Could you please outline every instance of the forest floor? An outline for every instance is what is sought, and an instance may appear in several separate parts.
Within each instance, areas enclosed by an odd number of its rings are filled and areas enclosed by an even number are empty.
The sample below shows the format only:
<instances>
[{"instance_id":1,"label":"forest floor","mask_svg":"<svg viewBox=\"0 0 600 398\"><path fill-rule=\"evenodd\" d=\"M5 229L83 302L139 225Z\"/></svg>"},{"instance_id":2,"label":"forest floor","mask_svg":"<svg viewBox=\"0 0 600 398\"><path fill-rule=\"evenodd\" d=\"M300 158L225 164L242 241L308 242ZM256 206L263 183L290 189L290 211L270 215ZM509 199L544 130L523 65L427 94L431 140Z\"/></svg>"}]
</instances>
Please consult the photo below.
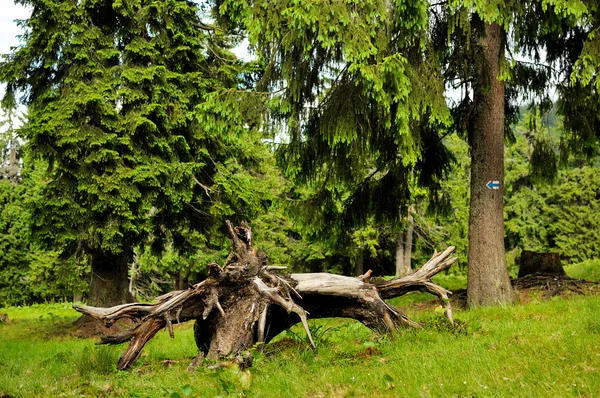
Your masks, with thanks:
<instances>
[{"instance_id":1,"label":"forest floor","mask_svg":"<svg viewBox=\"0 0 600 398\"><path fill-rule=\"evenodd\" d=\"M597 396L600 386L600 297L595 286L579 293L569 290L551 297L544 288L532 288L521 294L522 304L493 308L455 311L456 325L452 326L441 316L442 308L428 295L416 293L390 301L414 319L424 323L424 329L406 329L389 336L378 335L357 322L338 319L311 321L311 331L318 347L313 351L307 345L304 332L296 327L278 337L260 352L251 349L255 364L244 372L226 362L218 369L210 369L207 362L191 371L186 370L196 353L191 323L175 325L175 339L171 340L166 330L159 332L130 371L117 371L115 365L125 346L95 346L93 339L76 338L73 324L78 316L69 303L48 304L0 309L9 316L10 324L0 324L0 397L69 397L73 396L178 397L192 396L323 397L379 396L384 397L446 397L451 396L478 397L527 396L544 397ZM464 287L464 278L440 274L435 281L454 291ZM575 278L596 278L596 269L566 267L568 275Z\"/></svg>"}]
</instances>

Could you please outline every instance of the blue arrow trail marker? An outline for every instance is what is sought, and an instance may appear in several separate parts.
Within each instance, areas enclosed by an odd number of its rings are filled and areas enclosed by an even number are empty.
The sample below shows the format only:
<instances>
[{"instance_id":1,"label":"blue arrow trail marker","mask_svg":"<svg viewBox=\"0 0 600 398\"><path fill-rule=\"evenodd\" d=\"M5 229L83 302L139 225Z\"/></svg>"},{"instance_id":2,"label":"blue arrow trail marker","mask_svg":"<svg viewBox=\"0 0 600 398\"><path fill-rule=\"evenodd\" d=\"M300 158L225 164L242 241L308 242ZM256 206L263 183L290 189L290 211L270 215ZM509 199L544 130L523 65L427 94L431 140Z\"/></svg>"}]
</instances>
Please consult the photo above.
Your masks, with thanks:
<instances>
[{"instance_id":1,"label":"blue arrow trail marker","mask_svg":"<svg viewBox=\"0 0 600 398\"><path fill-rule=\"evenodd\" d=\"M488 181L486 185L488 189L493 190L498 190L500 187L500 182L496 180L492 181Z\"/></svg>"}]
</instances>

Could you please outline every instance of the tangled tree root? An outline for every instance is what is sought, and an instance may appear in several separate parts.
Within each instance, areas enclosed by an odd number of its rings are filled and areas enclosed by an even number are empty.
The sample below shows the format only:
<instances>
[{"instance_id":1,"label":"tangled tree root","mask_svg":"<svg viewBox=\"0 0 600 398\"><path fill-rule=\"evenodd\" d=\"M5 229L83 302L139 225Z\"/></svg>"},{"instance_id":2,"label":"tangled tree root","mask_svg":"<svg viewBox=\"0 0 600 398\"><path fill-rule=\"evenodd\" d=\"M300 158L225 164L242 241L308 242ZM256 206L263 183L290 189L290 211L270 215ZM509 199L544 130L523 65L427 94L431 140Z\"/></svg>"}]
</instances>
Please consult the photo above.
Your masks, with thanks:
<instances>
[{"instance_id":1,"label":"tangled tree root","mask_svg":"<svg viewBox=\"0 0 600 398\"><path fill-rule=\"evenodd\" d=\"M298 322L302 323L310 343L315 346L307 322L308 318L344 317L356 319L372 329L384 332L394 330L400 326L421 327L384 300L418 290L430 293L438 297L445 307L445 315L452 322L452 310L449 299L451 292L432 282L432 276L450 267L458 258L449 257L455 247L450 247L441 253L437 253L422 267L409 275L386 281L371 281L369 272L357 278L325 273L315 273L282 275L274 272L283 268L268 265L266 256L253 250L251 228L245 223L235 228L227 222L233 246L233 254L223 268L215 263L209 264L209 277L185 290L174 291L157 298L155 304L130 303L108 308L74 305L75 310L102 321L107 327L119 319L128 318L135 322L135 326L121 333L104 337L96 344L118 344L129 341L129 346L118 362L118 369L127 369L138 359L146 343L160 330L166 328L174 338L173 323L196 320L194 331L197 345L201 352L200 356L215 359L230 355L236 355L257 343L267 343L275 336Z\"/></svg>"}]
</instances>

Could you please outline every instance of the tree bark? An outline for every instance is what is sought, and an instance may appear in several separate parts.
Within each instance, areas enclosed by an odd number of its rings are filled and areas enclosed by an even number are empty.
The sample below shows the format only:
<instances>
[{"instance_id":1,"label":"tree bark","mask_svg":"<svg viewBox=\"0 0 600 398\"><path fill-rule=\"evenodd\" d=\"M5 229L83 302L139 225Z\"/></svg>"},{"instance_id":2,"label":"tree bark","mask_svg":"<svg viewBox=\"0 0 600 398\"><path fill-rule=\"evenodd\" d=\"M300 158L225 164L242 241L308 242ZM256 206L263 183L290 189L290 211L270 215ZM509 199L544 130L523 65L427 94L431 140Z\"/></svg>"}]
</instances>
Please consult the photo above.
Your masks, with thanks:
<instances>
[{"instance_id":1,"label":"tree bark","mask_svg":"<svg viewBox=\"0 0 600 398\"><path fill-rule=\"evenodd\" d=\"M414 210L414 206L410 205L407 220L407 227L405 243L404 248L404 254L403 258L404 262L404 268L405 272L404 275L407 275L412 272L411 262L412 254L413 237L414 225L414 221L412 213Z\"/></svg>"},{"instance_id":2,"label":"tree bark","mask_svg":"<svg viewBox=\"0 0 600 398\"><path fill-rule=\"evenodd\" d=\"M20 169L18 159L18 144L14 139L8 143L9 148L8 159L8 163L6 167L2 167L0 164L0 179L4 178L11 181L16 182L19 180Z\"/></svg>"},{"instance_id":3,"label":"tree bark","mask_svg":"<svg viewBox=\"0 0 600 398\"><path fill-rule=\"evenodd\" d=\"M397 240L395 258L396 272L396 276L404 276L410 274L412 271L411 263L414 226L414 219L412 213L414 210L414 206L410 205L407 218L407 226L406 235L404 232L400 232Z\"/></svg>"},{"instance_id":4,"label":"tree bark","mask_svg":"<svg viewBox=\"0 0 600 398\"><path fill-rule=\"evenodd\" d=\"M354 273L357 277L364 274L364 247L360 247L358 251L357 257L355 261Z\"/></svg>"},{"instance_id":5,"label":"tree bark","mask_svg":"<svg viewBox=\"0 0 600 398\"><path fill-rule=\"evenodd\" d=\"M256 252L251 246L252 238L250 228L246 225L234 228L228 223L234 249L233 260L222 268L215 263L208 264L209 277L185 290L174 291L157 298L155 304L134 303L105 308L75 305L77 311L101 321L108 327L119 319L128 318L136 322L136 326L124 332L103 337L99 344L117 344L130 341L129 346L119 361L118 369L128 369L139 356L146 343L162 328L167 328L173 338L173 323L195 320L194 334L198 348L209 359L238 354L258 343L266 343L282 331L299 322L303 325L309 341L315 347L307 322L307 318L340 317L352 318L377 331L393 331L399 326L421 326L384 301L418 289L436 295L446 307L446 315L452 323L452 312L448 298L451 293L431 281L432 276L453 264L457 258L449 256L455 248L451 247L442 253L436 253L422 268L407 276L386 281L370 281L370 271L358 278L323 273L280 275L271 272L282 267L268 266L267 257Z\"/></svg>"},{"instance_id":6,"label":"tree bark","mask_svg":"<svg viewBox=\"0 0 600 398\"><path fill-rule=\"evenodd\" d=\"M179 271L171 273L171 274L173 281L173 290L181 290L186 289L189 285L189 280L191 272L189 268L184 271Z\"/></svg>"},{"instance_id":7,"label":"tree bark","mask_svg":"<svg viewBox=\"0 0 600 398\"><path fill-rule=\"evenodd\" d=\"M473 306L485 306L509 303L514 301L514 293L511 286L507 268L504 247L503 193L504 187L504 83L498 80L501 59L504 55L504 32L500 25L485 23L485 37L481 39L481 56L476 65L477 73L474 88L474 97L476 112L471 138L471 154L472 158L471 169L468 265L468 305ZM490 187L495 188L494 180L499 182L498 189L490 189L486 184L491 181Z\"/></svg>"},{"instance_id":8,"label":"tree bark","mask_svg":"<svg viewBox=\"0 0 600 398\"><path fill-rule=\"evenodd\" d=\"M395 262L396 274L395 272L396 277L402 276L406 274L406 271L404 267L404 232L401 231L398 236L397 242L396 243Z\"/></svg>"},{"instance_id":9,"label":"tree bark","mask_svg":"<svg viewBox=\"0 0 600 398\"><path fill-rule=\"evenodd\" d=\"M134 301L134 297L129 290L129 279L128 268L129 262L132 258L132 253L125 252L118 255L102 253L94 253L92 257L92 268L88 301L89 305L94 306L106 307Z\"/></svg>"}]
</instances>

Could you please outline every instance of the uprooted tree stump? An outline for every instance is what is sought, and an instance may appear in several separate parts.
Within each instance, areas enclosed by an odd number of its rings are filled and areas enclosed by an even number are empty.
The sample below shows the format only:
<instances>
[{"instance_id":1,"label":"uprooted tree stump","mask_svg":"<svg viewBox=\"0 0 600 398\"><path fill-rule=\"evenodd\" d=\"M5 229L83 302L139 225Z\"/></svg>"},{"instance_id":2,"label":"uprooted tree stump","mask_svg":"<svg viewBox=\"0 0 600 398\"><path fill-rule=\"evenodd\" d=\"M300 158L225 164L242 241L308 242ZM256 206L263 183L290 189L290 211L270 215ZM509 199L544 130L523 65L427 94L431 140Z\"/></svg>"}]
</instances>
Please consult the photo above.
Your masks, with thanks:
<instances>
[{"instance_id":1,"label":"uprooted tree stump","mask_svg":"<svg viewBox=\"0 0 600 398\"><path fill-rule=\"evenodd\" d=\"M156 298L157 304L130 303L108 308L100 308L77 305L72 306L79 312L100 320L108 327L119 319L129 318L137 324L125 332L104 337L96 344L117 344L131 341L118 363L118 369L127 369L138 359L146 343L160 330L166 327L174 338L172 323L196 320L194 334L200 354L215 360L225 356L236 355L258 343L268 343L273 337L301 321L310 342L314 345L307 322L309 318L343 317L356 319L369 328L383 332L395 330L399 326L421 326L384 301L414 291L424 291L439 297L445 307L446 316L452 323L452 311L449 300L451 292L430 281L432 276L448 268L456 261L456 257L448 258L455 247L450 247L441 253L437 253L422 267L409 275L387 281L370 280L370 271L358 278L324 273L313 273L284 275L273 272L286 268L268 265L266 256L253 249L251 228L245 223L235 228L227 221L229 233L233 243L233 254L223 268L214 262L208 265L209 277L185 290L174 291Z\"/></svg>"}]
</instances>

